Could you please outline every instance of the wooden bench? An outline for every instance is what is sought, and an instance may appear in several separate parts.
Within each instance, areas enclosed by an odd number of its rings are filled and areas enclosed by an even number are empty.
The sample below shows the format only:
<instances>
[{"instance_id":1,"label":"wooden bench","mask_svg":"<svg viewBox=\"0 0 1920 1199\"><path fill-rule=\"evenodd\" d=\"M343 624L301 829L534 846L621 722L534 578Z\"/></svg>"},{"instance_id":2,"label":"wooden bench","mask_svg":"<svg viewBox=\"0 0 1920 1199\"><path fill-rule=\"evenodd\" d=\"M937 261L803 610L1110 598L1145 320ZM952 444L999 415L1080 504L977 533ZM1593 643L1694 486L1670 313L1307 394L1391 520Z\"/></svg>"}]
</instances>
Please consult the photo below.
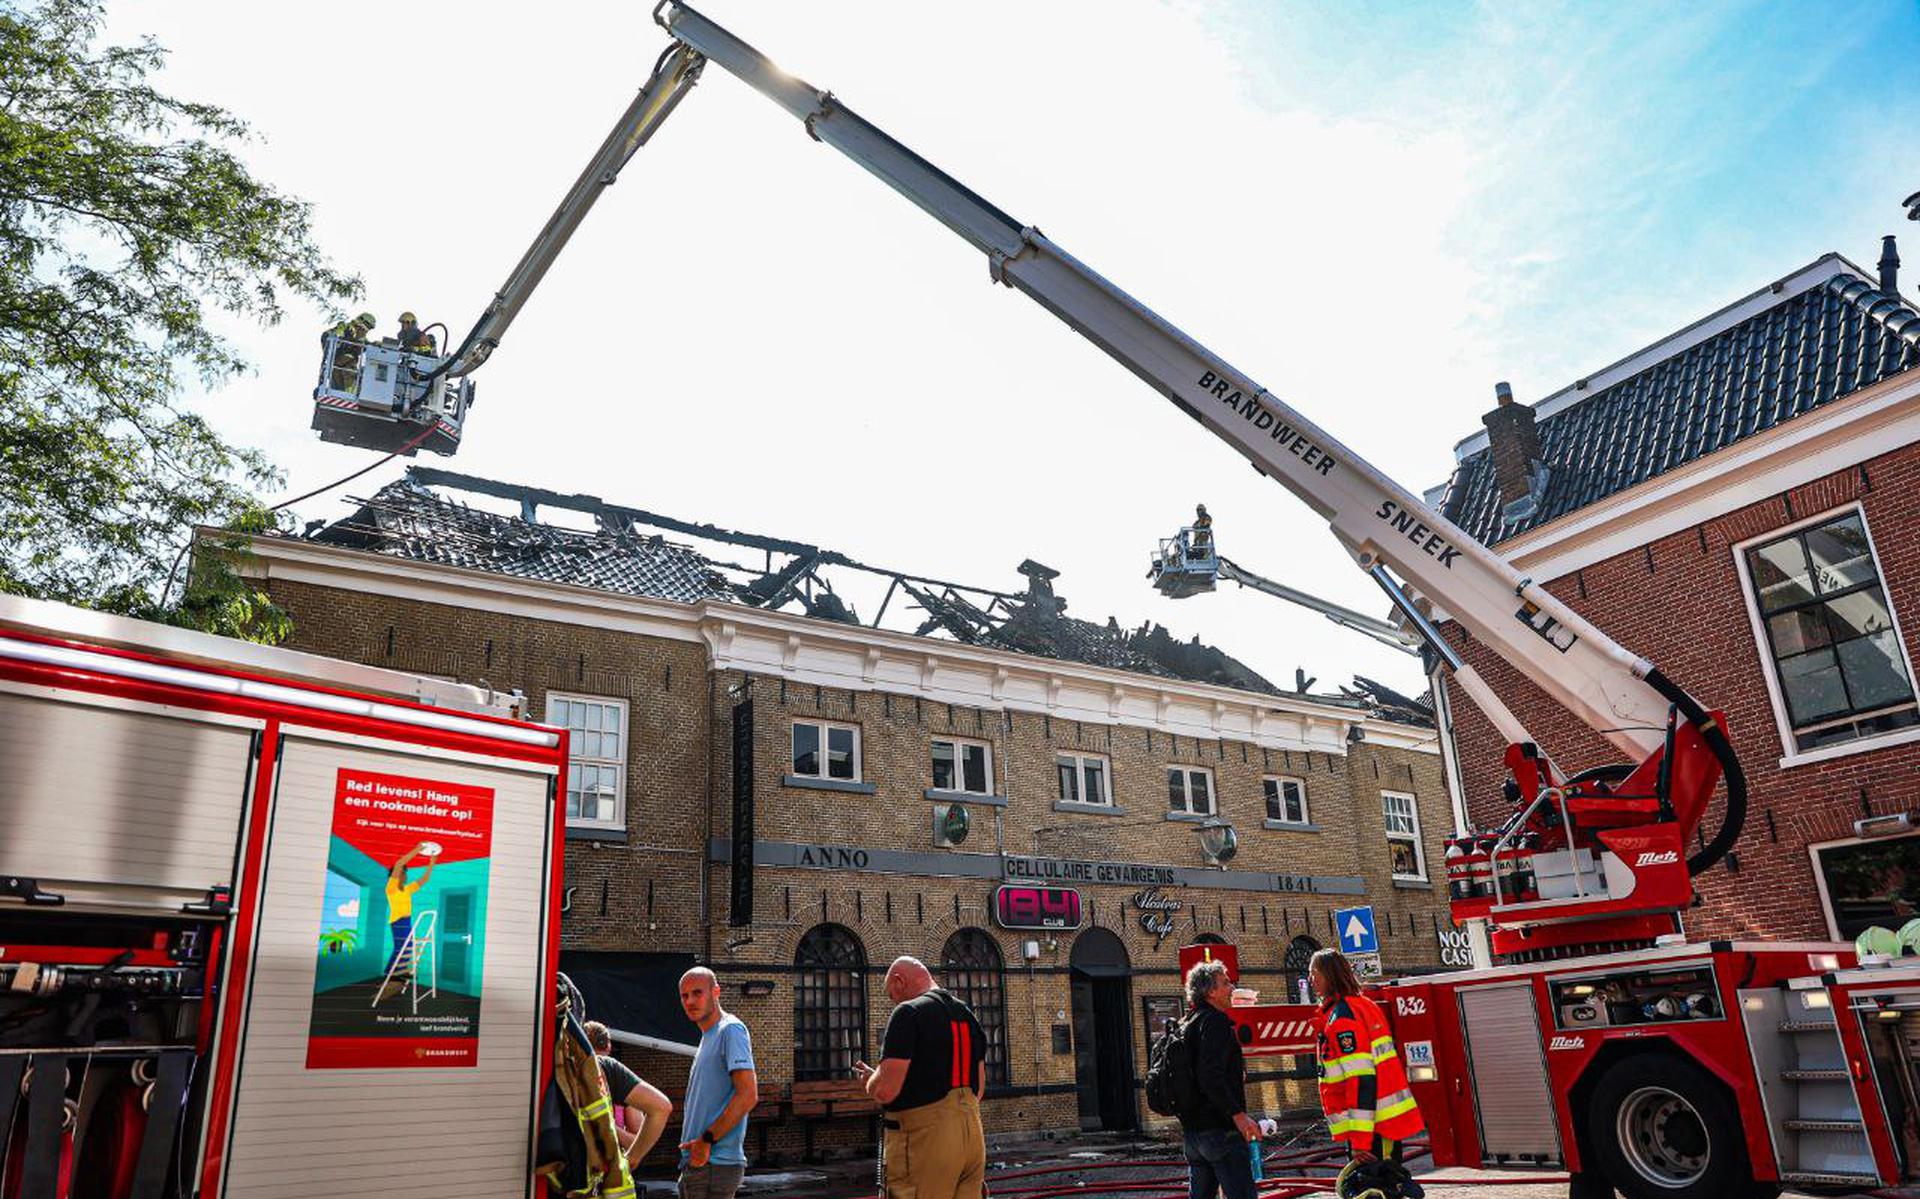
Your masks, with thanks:
<instances>
[{"instance_id":1,"label":"wooden bench","mask_svg":"<svg viewBox=\"0 0 1920 1199\"><path fill-rule=\"evenodd\" d=\"M817 1126L840 1118L863 1117L869 1121L869 1138L878 1144L880 1106L867 1095L861 1080L850 1079L796 1082L789 1085L786 1105L789 1113L803 1123L805 1142L803 1161L815 1163L814 1133Z\"/></svg>"}]
</instances>

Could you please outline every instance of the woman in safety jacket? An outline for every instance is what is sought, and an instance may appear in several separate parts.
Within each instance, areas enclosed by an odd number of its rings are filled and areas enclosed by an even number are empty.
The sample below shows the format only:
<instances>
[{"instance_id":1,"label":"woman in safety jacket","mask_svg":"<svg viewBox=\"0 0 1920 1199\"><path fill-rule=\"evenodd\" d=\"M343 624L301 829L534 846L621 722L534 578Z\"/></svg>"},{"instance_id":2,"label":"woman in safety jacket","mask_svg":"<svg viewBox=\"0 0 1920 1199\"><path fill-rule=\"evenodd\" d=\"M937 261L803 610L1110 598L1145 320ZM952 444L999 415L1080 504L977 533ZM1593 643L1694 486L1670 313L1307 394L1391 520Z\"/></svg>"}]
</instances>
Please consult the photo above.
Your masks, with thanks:
<instances>
[{"instance_id":1,"label":"woman in safety jacket","mask_svg":"<svg viewBox=\"0 0 1920 1199\"><path fill-rule=\"evenodd\" d=\"M1360 994L1361 986L1350 963L1339 950L1326 949L1313 954L1308 972L1319 1004L1314 1023L1317 1036L1320 1099L1334 1139L1345 1144L1354 1163L1384 1160L1398 1163L1404 1141L1425 1129L1384 1014L1374 1002Z\"/></svg>"}]
</instances>

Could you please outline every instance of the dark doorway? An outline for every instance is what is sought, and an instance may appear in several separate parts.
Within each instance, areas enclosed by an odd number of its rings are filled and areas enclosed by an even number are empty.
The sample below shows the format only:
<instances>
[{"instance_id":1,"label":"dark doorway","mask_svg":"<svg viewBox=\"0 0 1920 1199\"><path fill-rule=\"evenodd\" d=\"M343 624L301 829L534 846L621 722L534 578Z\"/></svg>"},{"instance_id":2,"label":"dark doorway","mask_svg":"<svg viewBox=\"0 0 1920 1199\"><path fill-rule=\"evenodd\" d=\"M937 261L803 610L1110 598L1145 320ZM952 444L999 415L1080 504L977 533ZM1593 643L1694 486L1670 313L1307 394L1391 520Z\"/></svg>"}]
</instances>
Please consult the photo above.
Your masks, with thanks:
<instances>
[{"instance_id":1,"label":"dark doorway","mask_svg":"<svg viewBox=\"0 0 1920 1199\"><path fill-rule=\"evenodd\" d=\"M1130 962L1120 939L1105 929L1090 928L1077 935L1070 954L1072 1015L1080 1125L1084 1131L1132 1131L1138 1127L1131 1035Z\"/></svg>"},{"instance_id":2,"label":"dark doorway","mask_svg":"<svg viewBox=\"0 0 1920 1199\"><path fill-rule=\"evenodd\" d=\"M472 888L444 892L441 898L441 928L438 934L440 956L438 983L465 994L473 994L475 989L470 981L476 893Z\"/></svg>"}]
</instances>

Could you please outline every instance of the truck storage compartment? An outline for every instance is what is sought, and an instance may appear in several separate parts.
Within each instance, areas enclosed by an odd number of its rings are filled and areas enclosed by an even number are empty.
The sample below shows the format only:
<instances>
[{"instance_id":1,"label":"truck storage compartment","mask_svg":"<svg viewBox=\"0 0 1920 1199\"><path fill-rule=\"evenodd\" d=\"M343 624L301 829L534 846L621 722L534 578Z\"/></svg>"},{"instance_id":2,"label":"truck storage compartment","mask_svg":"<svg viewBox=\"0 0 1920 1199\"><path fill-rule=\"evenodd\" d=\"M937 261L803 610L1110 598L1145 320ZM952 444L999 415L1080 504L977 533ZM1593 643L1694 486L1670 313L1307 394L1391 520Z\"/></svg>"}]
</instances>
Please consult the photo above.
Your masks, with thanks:
<instances>
[{"instance_id":1,"label":"truck storage compartment","mask_svg":"<svg viewBox=\"0 0 1920 1199\"><path fill-rule=\"evenodd\" d=\"M1523 982L1461 988L1458 999L1472 1079L1483 1157L1488 1164L1516 1162L1560 1162L1562 1157L1531 983Z\"/></svg>"},{"instance_id":2,"label":"truck storage compartment","mask_svg":"<svg viewBox=\"0 0 1920 1199\"><path fill-rule=\"evenodd\" d=\"M34 880L43 891L69 905L176 914L184 904L205 900L210 889L233 885L241 817L252 772L255 735L260 723L95 699L0 691L0 822L0 874Z\"/></svg>"}]
</instances>

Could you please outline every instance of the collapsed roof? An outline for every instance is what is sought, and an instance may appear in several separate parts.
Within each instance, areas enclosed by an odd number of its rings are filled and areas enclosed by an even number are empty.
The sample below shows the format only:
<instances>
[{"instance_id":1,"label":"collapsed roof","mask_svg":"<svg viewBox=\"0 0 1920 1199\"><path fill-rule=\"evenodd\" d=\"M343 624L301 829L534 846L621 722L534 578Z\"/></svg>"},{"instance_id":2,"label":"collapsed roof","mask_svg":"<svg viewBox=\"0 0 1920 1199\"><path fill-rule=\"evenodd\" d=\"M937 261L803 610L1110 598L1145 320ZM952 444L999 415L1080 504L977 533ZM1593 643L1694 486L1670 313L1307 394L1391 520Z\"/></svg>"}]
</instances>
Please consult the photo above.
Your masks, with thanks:
<instances>
[{"instance_id":1,"label":"collapsed roof","mask_svg":"<svg viewBox=\"0 0 1920 1199\"><path fill-rule=\"evenodd\" d=\"M1069 616L1052 583L1058 572L1030 560L1019 566L1027 585L1018 592L971 586L874 566L808 543L700 524L605 502L593 496L563 494L414 465L343 519L310 532L313 541L397 557L688 603L715 600L800 613L821 619L880 628L890 610L900 631L1169 679L1204 683L1275 695L1293 695L1197 636L1183 642L1157 623L1124 630L1113 617L1102 624ZM1313 699L1404 721L1421 706L1401 696L1378 701L1372 683ZM571 528L539 520L542 507L590 517L591 528ZM518 503L517 514L494 513L453 497L452 492ZM870 595L884 587L870 620L861 618L856 597L863 585ZM733 561L741 550L760 551L757 567ZM668 532L689 540L670 542Z\"/></svg>"}]
</instances>

